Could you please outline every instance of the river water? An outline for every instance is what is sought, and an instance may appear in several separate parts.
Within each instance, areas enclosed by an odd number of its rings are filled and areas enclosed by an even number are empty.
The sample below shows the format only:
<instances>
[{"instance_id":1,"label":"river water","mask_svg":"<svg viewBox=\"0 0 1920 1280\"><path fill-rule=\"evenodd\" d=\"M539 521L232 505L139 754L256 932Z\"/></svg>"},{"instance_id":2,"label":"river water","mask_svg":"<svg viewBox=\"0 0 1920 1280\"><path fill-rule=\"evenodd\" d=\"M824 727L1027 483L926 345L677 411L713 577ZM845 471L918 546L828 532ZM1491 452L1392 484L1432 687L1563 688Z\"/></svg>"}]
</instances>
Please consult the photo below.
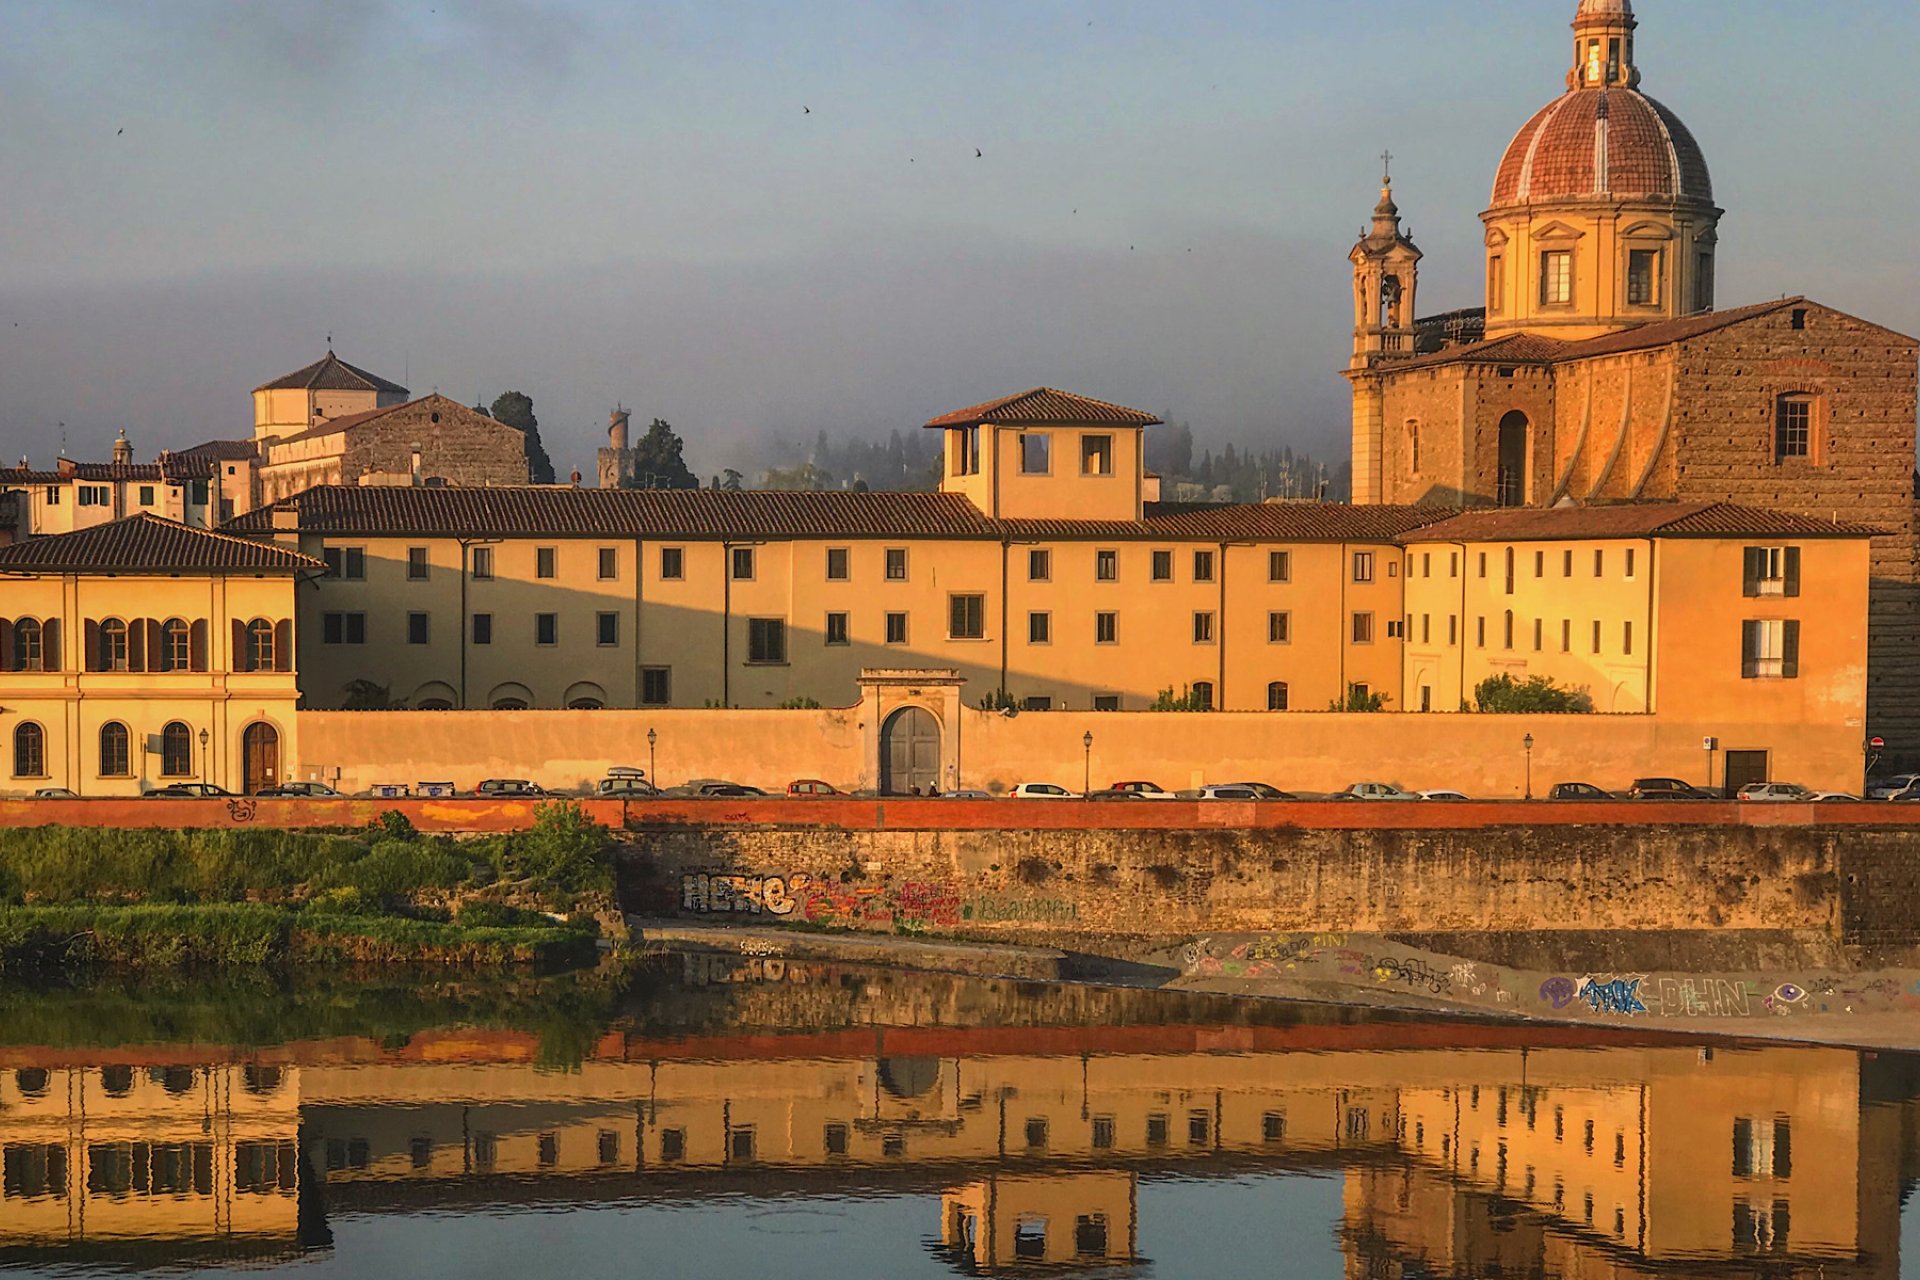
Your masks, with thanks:
<instances>
[{"instance_id":1,"label":"river water","mask_svg":"<svg viewBox=\"0 0 1920 1280\"><path fill-rule=\"evenodd\" d=\"M0 990L0 1270L26 1275L255 1270L317 1276L933 1277L958 1275L1435 1277L1920 1276L1920 1220L1902 1207L1920 1164L1920 1063L1908 1057L1562 1027L1502 1025L1160 993L986 981L757 958L666 955L623 974L501 980L335 976L292 981Z\"/></svg>"}]
</instances>

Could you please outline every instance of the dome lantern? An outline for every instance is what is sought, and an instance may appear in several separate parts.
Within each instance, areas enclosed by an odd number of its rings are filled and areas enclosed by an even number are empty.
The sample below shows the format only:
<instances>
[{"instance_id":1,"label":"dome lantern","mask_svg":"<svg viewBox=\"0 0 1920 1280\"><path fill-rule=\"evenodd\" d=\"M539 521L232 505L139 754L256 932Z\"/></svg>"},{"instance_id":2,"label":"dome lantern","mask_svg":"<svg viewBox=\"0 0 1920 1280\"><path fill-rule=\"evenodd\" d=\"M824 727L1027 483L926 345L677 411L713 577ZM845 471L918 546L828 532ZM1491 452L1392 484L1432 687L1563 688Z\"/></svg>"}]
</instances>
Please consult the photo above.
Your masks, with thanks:
<instances>
[{"instance_id":1,"label":"dome lantern","mask_svg":"<svg viewBox=\"0 0 1920 1280\"><path fill-rule=\"evenodd\" d=\"M1617 86L1632 88L1639 84L1640 74L1634 60L1634 33L1637 27L1630 0L1581 0L1573 24L1575 35L1575 59L1567 80L1568 89Z\"/></svg>"}]
</instances>

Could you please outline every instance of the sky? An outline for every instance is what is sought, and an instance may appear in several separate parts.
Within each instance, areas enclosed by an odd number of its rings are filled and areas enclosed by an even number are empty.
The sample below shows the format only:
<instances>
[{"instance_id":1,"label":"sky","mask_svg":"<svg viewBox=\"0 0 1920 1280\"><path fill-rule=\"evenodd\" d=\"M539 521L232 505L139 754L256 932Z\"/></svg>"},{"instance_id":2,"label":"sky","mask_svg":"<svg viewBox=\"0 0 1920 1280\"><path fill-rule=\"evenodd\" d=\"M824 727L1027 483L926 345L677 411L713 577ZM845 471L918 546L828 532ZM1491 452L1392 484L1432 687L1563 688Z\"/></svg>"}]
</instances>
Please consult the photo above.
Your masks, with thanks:
<instances>
[{"instance_id":1,"label":"sky","mask_svg":"<svg viewBox=\"0 0 1920 1280\"><path fill-rule=\"evenodd\" d=\"M1574 0L1374 0L1362 9L1321 0L785 0L0 0L0 458L102 457L122 427L139 453L250 434L250 389L324 354L471 403L513 388L532 395L555 465L589 474L613 404L674 423L699 474L746 460L766 435L881 434L965 405L1044 383L1170 415L1208 442L1346 453L1351 244L1377 198L1381 150L1392 149L1397 203L1422 249L1422 311L1479 303L1482 211L1498 159L1518 126L1565 87ZM1911 162L1920 7L1909 0L1639 0L1641 87L1680 113L1707 151L1723 220L1717 289L1723 306L1801 292L1908 333L1920 332L1911 243L1920 178Z\"/></svg>"}]
</instances>

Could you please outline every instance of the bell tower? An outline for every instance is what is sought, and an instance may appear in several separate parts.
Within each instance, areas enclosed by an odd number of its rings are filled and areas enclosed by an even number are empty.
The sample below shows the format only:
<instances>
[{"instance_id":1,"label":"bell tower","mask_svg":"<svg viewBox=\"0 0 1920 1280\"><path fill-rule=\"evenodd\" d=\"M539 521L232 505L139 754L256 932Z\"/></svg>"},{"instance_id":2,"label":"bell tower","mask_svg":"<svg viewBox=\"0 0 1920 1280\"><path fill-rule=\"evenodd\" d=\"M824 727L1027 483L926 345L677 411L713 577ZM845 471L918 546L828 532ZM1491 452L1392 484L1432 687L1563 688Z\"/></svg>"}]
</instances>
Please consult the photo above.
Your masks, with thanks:
<instances>
[{"instance_id":1,"label":"bell tower","mask_svg":"<svg viewBox=\"0 0 1920 1280\"><path fill-rule=\"evenodd\" d=\"M1384 153L1381 196L1374 209L1370 229L1364 230L1348 256L1353 268L1354 292L1353 349L1347 376L1353 387L1353 502L1362 504L1382 502L1384 426L1379 366L1414 355L1418 264L1423 255L1403 229L1391 188L1390 153Z\"/></svg>"}]
</instances>

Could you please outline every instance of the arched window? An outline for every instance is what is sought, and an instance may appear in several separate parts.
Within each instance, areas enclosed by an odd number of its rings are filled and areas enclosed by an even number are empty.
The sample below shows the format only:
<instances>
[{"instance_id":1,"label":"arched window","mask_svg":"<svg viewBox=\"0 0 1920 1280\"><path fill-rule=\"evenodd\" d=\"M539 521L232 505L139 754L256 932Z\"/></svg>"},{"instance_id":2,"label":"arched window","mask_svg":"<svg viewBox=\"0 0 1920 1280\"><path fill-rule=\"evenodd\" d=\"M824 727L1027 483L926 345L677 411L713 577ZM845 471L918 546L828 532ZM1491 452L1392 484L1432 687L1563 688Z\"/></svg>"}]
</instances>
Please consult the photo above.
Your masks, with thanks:
<instances>
[{"instance_id":1,"label":"arched window","mask_svg":"<svg viewBox=\"0 0 1920 1280\"><path fill-rule=\"evenodd\" d=\"M1508 609L1504 614L1504 646L1508 651L1514 648L1514 612Z\"/></svg>"},{"instance_id":2,"label":"arched window","mask_svg":"<svg viewBox=\"0 0 1920 1280\"><path fill-rule=\"evenodd\" d=\"M45 730L38 723L26 722L17 726L14 733L13 774L19 778L38 778L46 776Z\"/></svg>"},{"instance_id":3,"label":"arched window","mask_svg":"<svg viewBox=\"0 0 1920 1280\"><path fill-rule=\"evenodd\" d=\"M1508 547L1505 551L1504 569L1505 573L1505 594L1512 595L1515 590L1516 564L1516 555L1514 547Z\"/></svg>"},{"instance_id":4,"label":"arched window","mask_svg":"<svg viewBox=\"0 0 1920 1280\"><path fill-rule=\"evenodd\" d=\"M492 709L500 711L520 711L529 709L528 703L522 699L511 697L501 697L495 699L492 704Z\"/></svg>"},{"instance_id":5,"label":"arched window","mask_svg":"<svg viewBox=\"0 0 1920 1280\"><path fill-rule=\"evenodd\" d=\"M167 724L162 731L162 776L179 778L193 776L192 736L187 724L175 721Z\"/></svg>"},{"instance_id":6,"label":"arched window","mask_svg":"<svg viewBox=\"0 0 1920 1280\"><path fill-rule=\"evenodd\" d=\"M128 627L125 621L115 618L108 618L99 625L99 649L97 670L111 672L124 672L129 670L129 652Z\"/></svg>"},{"instance_id":7,"label":"arched window","mask_svg":"<svg viewBox=\"0 0 1920 1280\"><path fill-rule=\"evenodd\" d=\"M1417 475L1421 469L1420 428L1417 420L1410 420L1407 424L1409 467L1411 473Z\"/></svg>"},{"instance_id":8,"label":"arched window","mask_svg":"<svg viewBox=\"0 0 1920 1280\"><path fill-rule=\"evenodd\" d=\"M579 710L597 710L604 709L604 703L596 699L590 698L577 698L567 704L568 709Z\"/></svg>"},{"instance_id":9,"label":"arched window","mask_svg":"<svg viewBox=\"0 0 1920 1280\"><path fill-rule=\"evenodd\" d=\"M118 722L108 722L101 727L99 741L99 774L103 777L126 777L131 775L130 736L126 726Z\"/></svg>"},{"instance_id":10,"label":"arched window","mask_svg":"<svg viewBox=\"0 0 1920 1280\"><path fill-rule=\"evenodd\" d=\"M1267 688L1267 708L1271 711L1285 711L1289 709L1289 688L1286 682L1276 681L1270 683Z\"/></svg>"},{"instance_id":11,"label":"arched window","mask_svg":"<svg viewBox=\"0 0 1920 1280\"><path fill-rule=\"evenodd\" d=\"M453 709L453 705L448 699L435 697L421 700L414 705L416 709L422 711L449 711Z\"/></svg>"},{"instance_id":12,"label":"arched window","mask_svg":"<svg viewBox=\"0 0 1920 1280\"><path fill-rule=\"evenodd\" d=\"M1498 429L1497 462L1495 481L1496 504L1503 507L1524 506L1527 500L1527 471L1530 447L1530 421L1524 412L1515 409L1502 417Z\"/></svg>"},{"instance_id":13,"label":"arched window","mask_svg":"<svg viewBox=\"0 0 1920 1280\"><path fill-rule=\"evenodd\" d=\"M162 640L159 666L161 671L174 672L188 671L191 667L191 627L184 619L172 618L165 622L162 629Z\"/></svg>"},{"instance_id":14,"label":"arched window","mask_svg":"<svg viewBox=\"0 0 1920 1280\"><path fill-rule=\"evenodd\" d=\"M45 671L44 632L42 624L38 619L23 618L14 623L13 670L32 672Z\"/></svg>"},{"instance_id":15,"label":"arched window","mask_svg":"<svg viewBox=\"0 0 1920 1280\"><path fill-rule=\"evenodd\" d=\"M275 662L274 624L262 618L256 618L246 624L244 670L251 672L273 671Z\"/></svg>"},{"instance_id":16,"label":"arched window","mask_svg":"<svg viewBox=\"0 0 1920 1280\"><path fill-rule=\"evenodd\" d=\"M1191 690L1195 705L1202 709L1210 711L1214 709L1214 684L1209 681L1196 681L1192 686Z\"/></svg>"}]
</instances>

